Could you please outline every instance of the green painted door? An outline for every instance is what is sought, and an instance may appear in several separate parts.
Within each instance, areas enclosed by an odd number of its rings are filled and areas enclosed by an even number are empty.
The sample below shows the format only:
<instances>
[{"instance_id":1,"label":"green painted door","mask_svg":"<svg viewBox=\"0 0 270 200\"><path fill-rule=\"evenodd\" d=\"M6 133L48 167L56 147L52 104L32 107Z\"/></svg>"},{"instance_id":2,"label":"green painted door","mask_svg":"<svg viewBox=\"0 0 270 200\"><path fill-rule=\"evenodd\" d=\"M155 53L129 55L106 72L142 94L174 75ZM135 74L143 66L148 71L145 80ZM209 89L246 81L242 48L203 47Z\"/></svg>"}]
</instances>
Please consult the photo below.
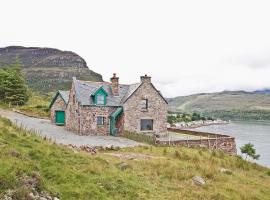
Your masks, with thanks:
<instances>
[{"instance_id":1,"label":"green painted door","mask_svg":"<svg viewBox=\"0 0 270 200\"><path fill-rule=\"evenodd\" d=\"M56 112L55 115L55 123L58 124L64 125L65 123L65 112L63 111L54 111Z\"/></svg>"}]
</instances>

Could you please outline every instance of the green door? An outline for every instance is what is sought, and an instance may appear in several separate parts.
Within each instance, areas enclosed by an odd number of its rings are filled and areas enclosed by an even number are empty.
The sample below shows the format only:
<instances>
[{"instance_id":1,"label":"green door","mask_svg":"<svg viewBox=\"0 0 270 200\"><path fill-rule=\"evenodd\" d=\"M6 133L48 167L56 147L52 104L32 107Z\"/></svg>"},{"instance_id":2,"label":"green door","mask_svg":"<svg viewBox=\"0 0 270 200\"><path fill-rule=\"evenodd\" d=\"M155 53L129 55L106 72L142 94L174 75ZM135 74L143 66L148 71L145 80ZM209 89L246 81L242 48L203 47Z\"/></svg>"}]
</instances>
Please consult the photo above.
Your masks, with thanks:
<instances>
[{"instance_id":1,"label":"green door","mask_svg":"<svg viewBox=\"0 0 270 200\"><path fill-rule=\"evenodd\" d=\"M55 111L55 123L60 125L64 125L65 123L65 112L63 111Z\"/></svg>"}]
</instances>

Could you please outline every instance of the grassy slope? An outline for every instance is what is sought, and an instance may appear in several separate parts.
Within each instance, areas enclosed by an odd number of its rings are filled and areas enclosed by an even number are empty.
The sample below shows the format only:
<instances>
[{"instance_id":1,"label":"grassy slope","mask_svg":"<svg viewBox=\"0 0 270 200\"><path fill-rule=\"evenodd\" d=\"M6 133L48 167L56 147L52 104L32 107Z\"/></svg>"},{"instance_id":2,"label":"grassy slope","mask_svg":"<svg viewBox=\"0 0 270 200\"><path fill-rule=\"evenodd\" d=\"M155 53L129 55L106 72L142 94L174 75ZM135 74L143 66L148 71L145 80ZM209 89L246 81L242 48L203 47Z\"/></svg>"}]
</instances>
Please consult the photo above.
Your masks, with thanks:
<instances>
[{"instance_id":1,"label":"grassy slope","mask_svg":"<svg viewBox=\"0 0 270 200\"><path fill-rule=\"evenodd\" d=\"M270 182L269 169L264 168L244 161L238 157L230 157L218 152L211 153L205 150L200 150L184 148L142 147L119 150L117 152L135 152L157 156L162 158L142 160L141 161L131 160L125 160L131 167L123 171L117 167L121 160L115 157L101 153L94 156L81 152L74 153L73 151L64 147L55 145L23 130L12 126L10 122L0 118L0 160L1 164L0 173L0 194L9 189L16 189L21 187L20 177L24 175L32 176L30 175L37 172L41 174L41 182L40 189L45 190L64 199L180 199L269 199L270 195ZM207 181L207 185L202 187L194 185L190 179L195 175L202 175ZM218 171L222 166L231 169L235 172L231 175L223 174ZM11 152L20 152L15 154Z\"/></svg>"},{"instance_id":2,"label":"grassy slope","mask_svg":"<svg viewBox=\"0 0 270 200\"><path fill-rule=\"evenodd\" d=\"M21 111L21 112L31 116L46 118L50 117L49 116L49 104L51 100L53 95L38 95L33 93L26 104L22 106L15 106L14 108L17 110Z\"/></svg>"},{"instance_id":3,"label":"grassy slope","mask_svg":"<svg viewBox=\"0 0 270 200\"><path fill-rule=\"evenodd\" d=\"M250 118L251 119L270 119L270 95L249 93L245 92L220 92L222 93L199 94L183 97L177 97L169 100L169 109L173 111L191 112L195 111L196 112L208 113L213 115L217 117L224 117L240 119Z\"/></svg>"}]
</instances>

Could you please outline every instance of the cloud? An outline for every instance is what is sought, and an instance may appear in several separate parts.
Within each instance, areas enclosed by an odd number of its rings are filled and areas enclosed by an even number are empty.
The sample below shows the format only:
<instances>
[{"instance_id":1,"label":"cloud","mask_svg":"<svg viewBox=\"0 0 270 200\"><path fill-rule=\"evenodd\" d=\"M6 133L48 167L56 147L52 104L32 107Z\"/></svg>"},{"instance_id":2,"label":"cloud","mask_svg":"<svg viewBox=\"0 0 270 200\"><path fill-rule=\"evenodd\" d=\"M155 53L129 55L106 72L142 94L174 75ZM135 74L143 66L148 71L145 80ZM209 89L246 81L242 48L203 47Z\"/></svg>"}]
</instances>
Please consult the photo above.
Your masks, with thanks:
<instances>
[{"instance_id":1,"label":"cloud","mask_svg":"<svg viewBox=\"0 0 270 200\"><path fill-rule=\"evenodd\" d=\"M82 0L74 1L66 1L62 0L56 1L37 2L33 0L26 1L2 1L0 11L0 19L6 19L1 21L0 46L14 45L55 47L64 50L70 50L76 52L85 59L92 70L102 74L106 82L115 71L120 78L120 82L125 83L139 82L141 75L147 74L151 76L153 81L165 96L170 97L201 92L212 92L226 90L250 90L269 87L270 45L270 32L269 21L270 15L268 1L254 1L240 0L216 1L212 0L171 1L167 2L154 0L133 2L121 0L111 1L86 1Z\"/></svg>"}]
</instances>

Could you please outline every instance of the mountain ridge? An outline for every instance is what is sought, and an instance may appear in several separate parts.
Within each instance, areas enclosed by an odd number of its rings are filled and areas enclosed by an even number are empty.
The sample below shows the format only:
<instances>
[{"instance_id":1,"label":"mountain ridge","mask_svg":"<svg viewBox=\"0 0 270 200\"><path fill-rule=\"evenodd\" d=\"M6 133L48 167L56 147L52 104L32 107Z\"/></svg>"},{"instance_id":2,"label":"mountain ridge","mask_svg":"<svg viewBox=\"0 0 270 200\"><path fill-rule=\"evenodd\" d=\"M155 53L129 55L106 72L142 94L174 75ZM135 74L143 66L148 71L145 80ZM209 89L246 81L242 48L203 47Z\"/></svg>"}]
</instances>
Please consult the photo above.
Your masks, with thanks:
<instances>
[{"instance_id":1,"label":"mountain ridge","mask_svg":"<svg viewBox=\"0 0 270 200\"><path fill-rule=\"evenodd\" d=\"M198 112L203 114L226 119L233 119L240 120L244 119L259 120L270 120L270 95L268 94L250 92L242 91L223 91L224 92L194 94L187 96L181 96L173 98L166 98L169 104L168 109L172 112L185 112L187 113Z\"/></svg>"},{"instance_id":2,"label":"mountain ridge","mask_svg":"<svg viewBox=\"0 0 270 200\"><path fill-rule=\"evenodd\" d=\"M33 91L38 91L42 93L53 92L60 89L68 89L71 84L72 77L76 76L78 78L83 80L98 81L103 81L102 76L99 74L89 69L86 62L82 57L75 53L71 51L63 51L55 48L41 47L8 46L6 47L0 48L0 68L8 66L15 64L19 62L22 67L22 72L26 79L28 84Z\"/></svg>"}]
</instances>

